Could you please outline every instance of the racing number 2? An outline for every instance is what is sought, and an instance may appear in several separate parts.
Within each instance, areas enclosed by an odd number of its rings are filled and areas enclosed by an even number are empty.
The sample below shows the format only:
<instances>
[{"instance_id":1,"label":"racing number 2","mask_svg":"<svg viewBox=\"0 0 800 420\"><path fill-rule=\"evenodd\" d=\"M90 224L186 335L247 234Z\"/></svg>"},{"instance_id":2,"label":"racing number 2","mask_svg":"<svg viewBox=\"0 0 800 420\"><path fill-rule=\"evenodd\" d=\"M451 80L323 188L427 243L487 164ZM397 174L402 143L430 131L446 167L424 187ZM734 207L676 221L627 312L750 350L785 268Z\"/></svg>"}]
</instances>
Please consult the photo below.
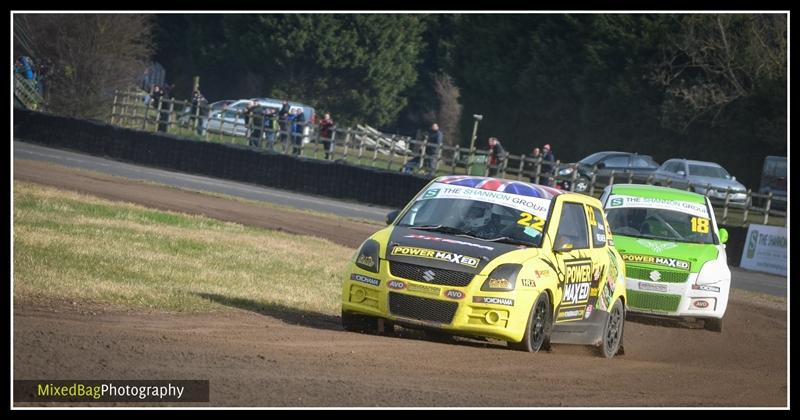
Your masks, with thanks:
<instances>
[{"instance_id":1,"label":"racing number 2","mask_svg":"<svg viewBox=\"0 0 800 420\"><path fill-rule=\"evenodd\" d=\"M696 217L691 217L691 228L693 232L705 233L709 233L709 219L702 218Z\"/></svg>"},{"instance_id":2,"label":"racing number 2","mask_svg":"<svg viewBox=\"0 0 800 420\"><path fill-rule=\"evenodd\" d=\"M521 218L516 222L523 226L528 226L538 231L543 231L545 220L542 218L531 214L523 211L520 215Z\"/></svg>"}]
</instances>

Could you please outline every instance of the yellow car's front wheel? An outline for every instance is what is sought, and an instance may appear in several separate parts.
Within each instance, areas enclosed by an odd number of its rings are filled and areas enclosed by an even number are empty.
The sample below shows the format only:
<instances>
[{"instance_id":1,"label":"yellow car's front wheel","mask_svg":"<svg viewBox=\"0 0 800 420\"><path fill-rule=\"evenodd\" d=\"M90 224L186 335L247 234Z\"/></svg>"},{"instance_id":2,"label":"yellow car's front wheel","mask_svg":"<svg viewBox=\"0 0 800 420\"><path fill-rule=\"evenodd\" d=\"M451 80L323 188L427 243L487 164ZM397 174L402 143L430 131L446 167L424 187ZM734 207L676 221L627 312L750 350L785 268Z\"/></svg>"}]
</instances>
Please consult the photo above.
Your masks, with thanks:
<instances>
[{"instance_id":1,"label":"yellow car's front wheel","mask_svg":"<svg viewBox=\"0 0 800 420\"><path fill-rule=\"evenodd\" d=\"M517 343L509 342L509 347L523 351L535 353L542 349L548 350L550 346L549 337L552 327L552 313L549 298L547 292L542 292L533 306L530 313L525 333L521 342Z\"/></svg>"}]
</instances>

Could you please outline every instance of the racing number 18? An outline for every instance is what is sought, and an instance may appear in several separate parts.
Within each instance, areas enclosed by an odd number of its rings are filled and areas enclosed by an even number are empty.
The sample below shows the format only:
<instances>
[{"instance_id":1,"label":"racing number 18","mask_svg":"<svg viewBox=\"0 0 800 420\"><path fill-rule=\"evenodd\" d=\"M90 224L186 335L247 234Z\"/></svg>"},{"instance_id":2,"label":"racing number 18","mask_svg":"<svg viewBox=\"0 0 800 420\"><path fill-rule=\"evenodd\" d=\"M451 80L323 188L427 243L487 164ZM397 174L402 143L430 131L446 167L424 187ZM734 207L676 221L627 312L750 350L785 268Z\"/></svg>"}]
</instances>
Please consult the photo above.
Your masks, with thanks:
<instances>
[{"instance_id":1,"label":"racing number 18","mask_svg":"<svg viewBox=\"0 0 800 420\"><path fill-rule=\"evenodd\" d=\"M545 220L542 218L531 214L523 211L520 215L521 218L516 222L523 226L528 226L538 231L543 231Z\"/></svg>"},{"instance_id":2,"label":"racing number 18","mask_svg":"<svg viewBox=\"0 0 800 420\"><path fill-rule=\"evenodd\" d=\"M709 219L702 218L696 217L691 217L691 228L693 232L705 233L709 233Z\"/></svg>"}]
</instances>

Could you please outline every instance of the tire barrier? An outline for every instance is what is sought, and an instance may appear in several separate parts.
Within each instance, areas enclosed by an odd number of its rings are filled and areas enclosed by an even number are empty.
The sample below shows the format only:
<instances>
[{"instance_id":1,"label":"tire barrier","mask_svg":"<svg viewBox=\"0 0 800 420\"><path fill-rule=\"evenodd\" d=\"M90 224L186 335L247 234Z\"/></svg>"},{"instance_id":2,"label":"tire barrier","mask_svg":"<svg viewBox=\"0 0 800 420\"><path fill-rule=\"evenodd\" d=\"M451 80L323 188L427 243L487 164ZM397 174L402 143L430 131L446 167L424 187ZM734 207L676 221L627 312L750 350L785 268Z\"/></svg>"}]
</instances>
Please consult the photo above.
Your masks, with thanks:
<instances>
[{"instance_id":1,"label":"tire barrier","mask_svg":"<svg viewBox=\"0 0 800 420\"><path fill-rule=\"evenodd\" d=\"M277 188L382 206L400 208L428 183L428 178L381 170L354 166L344 163L290 156L239 146L183 139L173 135L150 133L113 126L105 123L59 116L19 109L14 109L14 139L56 148L65 149L131 163Z\"/></svg>"}]
</instances>

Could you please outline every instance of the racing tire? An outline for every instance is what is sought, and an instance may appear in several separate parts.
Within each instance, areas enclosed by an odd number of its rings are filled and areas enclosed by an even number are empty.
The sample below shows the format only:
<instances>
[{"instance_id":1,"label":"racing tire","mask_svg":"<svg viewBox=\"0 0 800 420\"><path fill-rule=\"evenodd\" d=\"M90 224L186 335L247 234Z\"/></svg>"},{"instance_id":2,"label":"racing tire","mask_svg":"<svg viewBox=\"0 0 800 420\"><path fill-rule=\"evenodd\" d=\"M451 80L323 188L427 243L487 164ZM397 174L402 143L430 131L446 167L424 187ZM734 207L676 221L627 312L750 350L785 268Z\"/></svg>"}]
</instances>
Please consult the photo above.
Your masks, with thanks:
<instances>
[{"instance_id":1,"label":"racing tire","mask_svg":"<svg viewBox=\"0 0 800 420\"><path fill-rule=\"evenodd\" d=\"M600 346L598 348L601 357L611 358L618 353L622 345L622 340L624 331L625 311L621 300L618 299L609 311L609 315L604 328Z\"/></svg>"},{"instance_id":2,"label":"racing tire","mask_svg":"<svg viewBox=\"0 0 800 420\"><path fill-rule=\"evenodd\" d=\"M550 302L547 292L540 293L538 298L531 310L522 341L518 343L508 342L508 346L513 349L533 353L543 350L550 350L550 335L552 328L552 314Z\"/></svg>"},{"instance_id":3,"label":"racing tire","mask_svg":"<svg viewBox=\"0 0 800 420\"><path fill-rule=\"evenodd\" d=\"M378 322L377 318L343 311L341 315L341 321L343 329L352 332L373 333L378 331Z\"/></svg>"},{"instance_id":4,"label":"racing tire","mask_svg":"<svg viewBox=\"0 0 800 420\"><path fill-rule=\"evenodd\" d=\"M719 318L706 318L704 321L704 329L715 332L722 332L723 323L723 319Z\"/></svg>"}]
</instances>

